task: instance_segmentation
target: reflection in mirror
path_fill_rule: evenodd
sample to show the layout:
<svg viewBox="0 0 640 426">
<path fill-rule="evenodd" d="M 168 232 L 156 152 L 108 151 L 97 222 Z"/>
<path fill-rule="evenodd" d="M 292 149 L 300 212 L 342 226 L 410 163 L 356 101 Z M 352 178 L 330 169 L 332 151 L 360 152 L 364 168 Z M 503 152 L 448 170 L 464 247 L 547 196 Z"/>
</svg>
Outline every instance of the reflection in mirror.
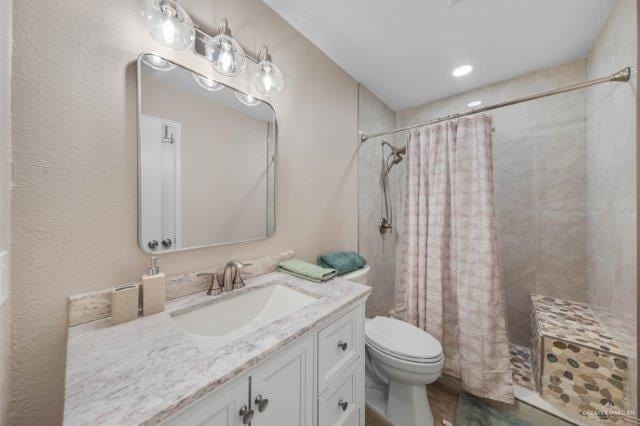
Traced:
<svg viewBox="0 0 640 426">
<path fill-rule="evenodd" d="M 138 62 L 139 106 L 139 244 L 146 252 L 164 252 L 227 243 L 267 238 L 275 232 L 274 190 L 275 170 L 275 112 L 267 103 L 168 61 L 156 55 L 143 54 Z"/>
</svg>

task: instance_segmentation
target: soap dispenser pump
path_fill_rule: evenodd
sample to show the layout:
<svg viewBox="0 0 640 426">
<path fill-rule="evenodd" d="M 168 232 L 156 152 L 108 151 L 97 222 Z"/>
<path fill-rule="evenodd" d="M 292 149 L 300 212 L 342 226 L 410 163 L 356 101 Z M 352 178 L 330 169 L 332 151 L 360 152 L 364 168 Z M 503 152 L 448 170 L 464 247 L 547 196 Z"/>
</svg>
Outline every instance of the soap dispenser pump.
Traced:
<svg viewBox="0 0 640 426">
<path fill-rule="evenodd" d="M 150 261 L 150 266 L 146 274 L 142 276 L 142 284 L 143 314 L 144 316 L 158 313 L 164 311 L 165 307 L 165 294 L 166 278 L 165 274 L 160 272 L 158 264 L 159 256 L 151 256 Z"/>
</svg>

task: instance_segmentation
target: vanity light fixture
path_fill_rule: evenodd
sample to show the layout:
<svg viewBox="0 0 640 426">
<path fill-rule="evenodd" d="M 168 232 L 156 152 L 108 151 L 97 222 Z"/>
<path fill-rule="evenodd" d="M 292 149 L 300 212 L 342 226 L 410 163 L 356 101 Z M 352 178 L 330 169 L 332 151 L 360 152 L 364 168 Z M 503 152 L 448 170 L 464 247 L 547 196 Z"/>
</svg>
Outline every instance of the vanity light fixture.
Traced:
<svg viewBox="0 0 640 426">
<path fill-rule="evenodd" d="M 199 86 L 209 91 L 218 91 L 223 89 L 223 85 L 210 78 L 195 73 L 191 73 L 193 78 Z"/>
<path fill-rule="evenodd" d="M 142 56 L 142 61 L 147 65 L 153 69 L 160 71 L 169 71 L 176 67 L 175 65 L 157 55 L 151 54 L 146 54 Z"/>
<path fill-rule="evenodd" d="M 475 107 L 480 105 L 481 103 L 482 105 L 482 101 L 478 100 L 474 101 L 473 101 L 467 104 L 468 107 Z"/>
<path fill-rule="evenodd" d="M 195 39 L 195 32 L 192 20 L 183 8 L 175 0 L 147 0 L 144 4 L 142 11 L 146 28 L 154 39 L 161 44 L 166 47 L 173 50 L 185 50 L 189 49 L 193 46 Z"/>
<path fill-rule="evenodd" d="M 460 77 L 464 76 L 468 74 L 473 70 L 473 66 L 469 65 L 464 65 L 454 69 L 451 74 L 455 77 Z"/>
<path fill-rule="evenodd" d="M 282 72 L 277 65 L 272 62 L 267 46 L 263 45 L 259 50 L 258 57 L 258 62 L 254 73 L 251 79 L 253 87 L 262 95 L 269 97 L 280 92 L 284 85 L 284 80 Z"/>
<path fill-rule="evenodd" d="M 217 35 L 211 36 L 200 29 L 195 27 L 191 18 L 176 0 L 145 0 L 141 11 L 144 18 L 145 27 L 153 38 L 162 45 L 173 50 L 182 50 L 193 49 L 194 53 L 204 57 L 211 62 L 216 72 L 229 77 L 240 75 L 245 70 L 247 59 L 256 64 L 256 69 L 250 79 L 252 85 L 259 94 L 268 97 L 280 92 L 284 85 L 283 71 L 272 61 L 267 46 L 260 46 L 257 59 L 250 55 L 246 55 L 242 47 L 232 36 L 226 17 L 220 21 Z M 146 64 L 157 70 L 170 70 L 174 65 L 155 55 L 146 55 L 143 59 Z M 206 77 L 198 77 L 194 75 L 194 79 L 205 89 L 213 91 L 222 89 L 222 85 Z M 260 101 L 247 94 L 250 99 L 245 98 L 242 102 L 251 106 L 257 105 Z M 197 32 L 201 44 L 194 46 Z"/>
<path fill-rule="evenodd" d="M 260 100 L 248 94 L 240 93 L 242 92 L 235 91 L 235 95 L 238 100 L 242 103 L 246 105 L 251 107 L 259 105 L 261 102 Z"/>
<path fill-rule="evenodd" d="M 206 39 L 205 44 L 205 55 L 212 63 L 215 70 L 221 74 L 228 76 L 234 76 L 238 75 L 244 71 L 246 64 L 246 57 L 242 48 L 236 40 L 232 37 L 228 25 L 228 21 L 224 18 L 220 23 L 217 35 Z"/>
</svg>

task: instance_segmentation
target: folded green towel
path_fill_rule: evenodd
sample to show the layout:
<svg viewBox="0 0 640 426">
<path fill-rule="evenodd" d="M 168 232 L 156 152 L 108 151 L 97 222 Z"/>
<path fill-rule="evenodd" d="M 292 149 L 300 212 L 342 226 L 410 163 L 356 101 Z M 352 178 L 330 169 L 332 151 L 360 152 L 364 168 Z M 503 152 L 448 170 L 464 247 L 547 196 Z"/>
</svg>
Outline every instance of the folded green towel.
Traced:
<svg viewBox="0 0 640 426">
<path fill-rule="evenodd" d="M 338 251 L 334 252 L 328 253 L 319 256 L 317 260 L 317 264 L 323 267 L 335 269 L 338 275 L 342 275 L 364 267 L 367 263 L 365 259 L 360 254 L 350 251 Z"/>
<path fill-rule="evenodd" d="M 277 269 L 278 271 L 288 273 L 297 277 L 317 282 L 323 282 L 331 279 L 336 276 L 336 271 L 333 269 L 325 268 L 297 259 L 289 259 L 278 264 Z"/>
</svg>

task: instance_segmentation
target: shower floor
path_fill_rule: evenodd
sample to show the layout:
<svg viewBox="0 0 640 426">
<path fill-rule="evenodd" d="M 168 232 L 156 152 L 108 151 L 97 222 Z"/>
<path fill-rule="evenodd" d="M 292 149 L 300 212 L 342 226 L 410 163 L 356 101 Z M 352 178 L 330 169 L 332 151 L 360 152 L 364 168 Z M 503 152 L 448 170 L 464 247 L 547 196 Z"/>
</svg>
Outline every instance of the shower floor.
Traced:
<svg viewBox="0 0 640 426">
<path fill-rule="evenodd" d="M 531 371 L 531 354 L 530 349 L 510 342 L 510 358 L 512 369 L 514 384 L 518 385 L 534 391 L 533 379 Z"/>
</svg>

